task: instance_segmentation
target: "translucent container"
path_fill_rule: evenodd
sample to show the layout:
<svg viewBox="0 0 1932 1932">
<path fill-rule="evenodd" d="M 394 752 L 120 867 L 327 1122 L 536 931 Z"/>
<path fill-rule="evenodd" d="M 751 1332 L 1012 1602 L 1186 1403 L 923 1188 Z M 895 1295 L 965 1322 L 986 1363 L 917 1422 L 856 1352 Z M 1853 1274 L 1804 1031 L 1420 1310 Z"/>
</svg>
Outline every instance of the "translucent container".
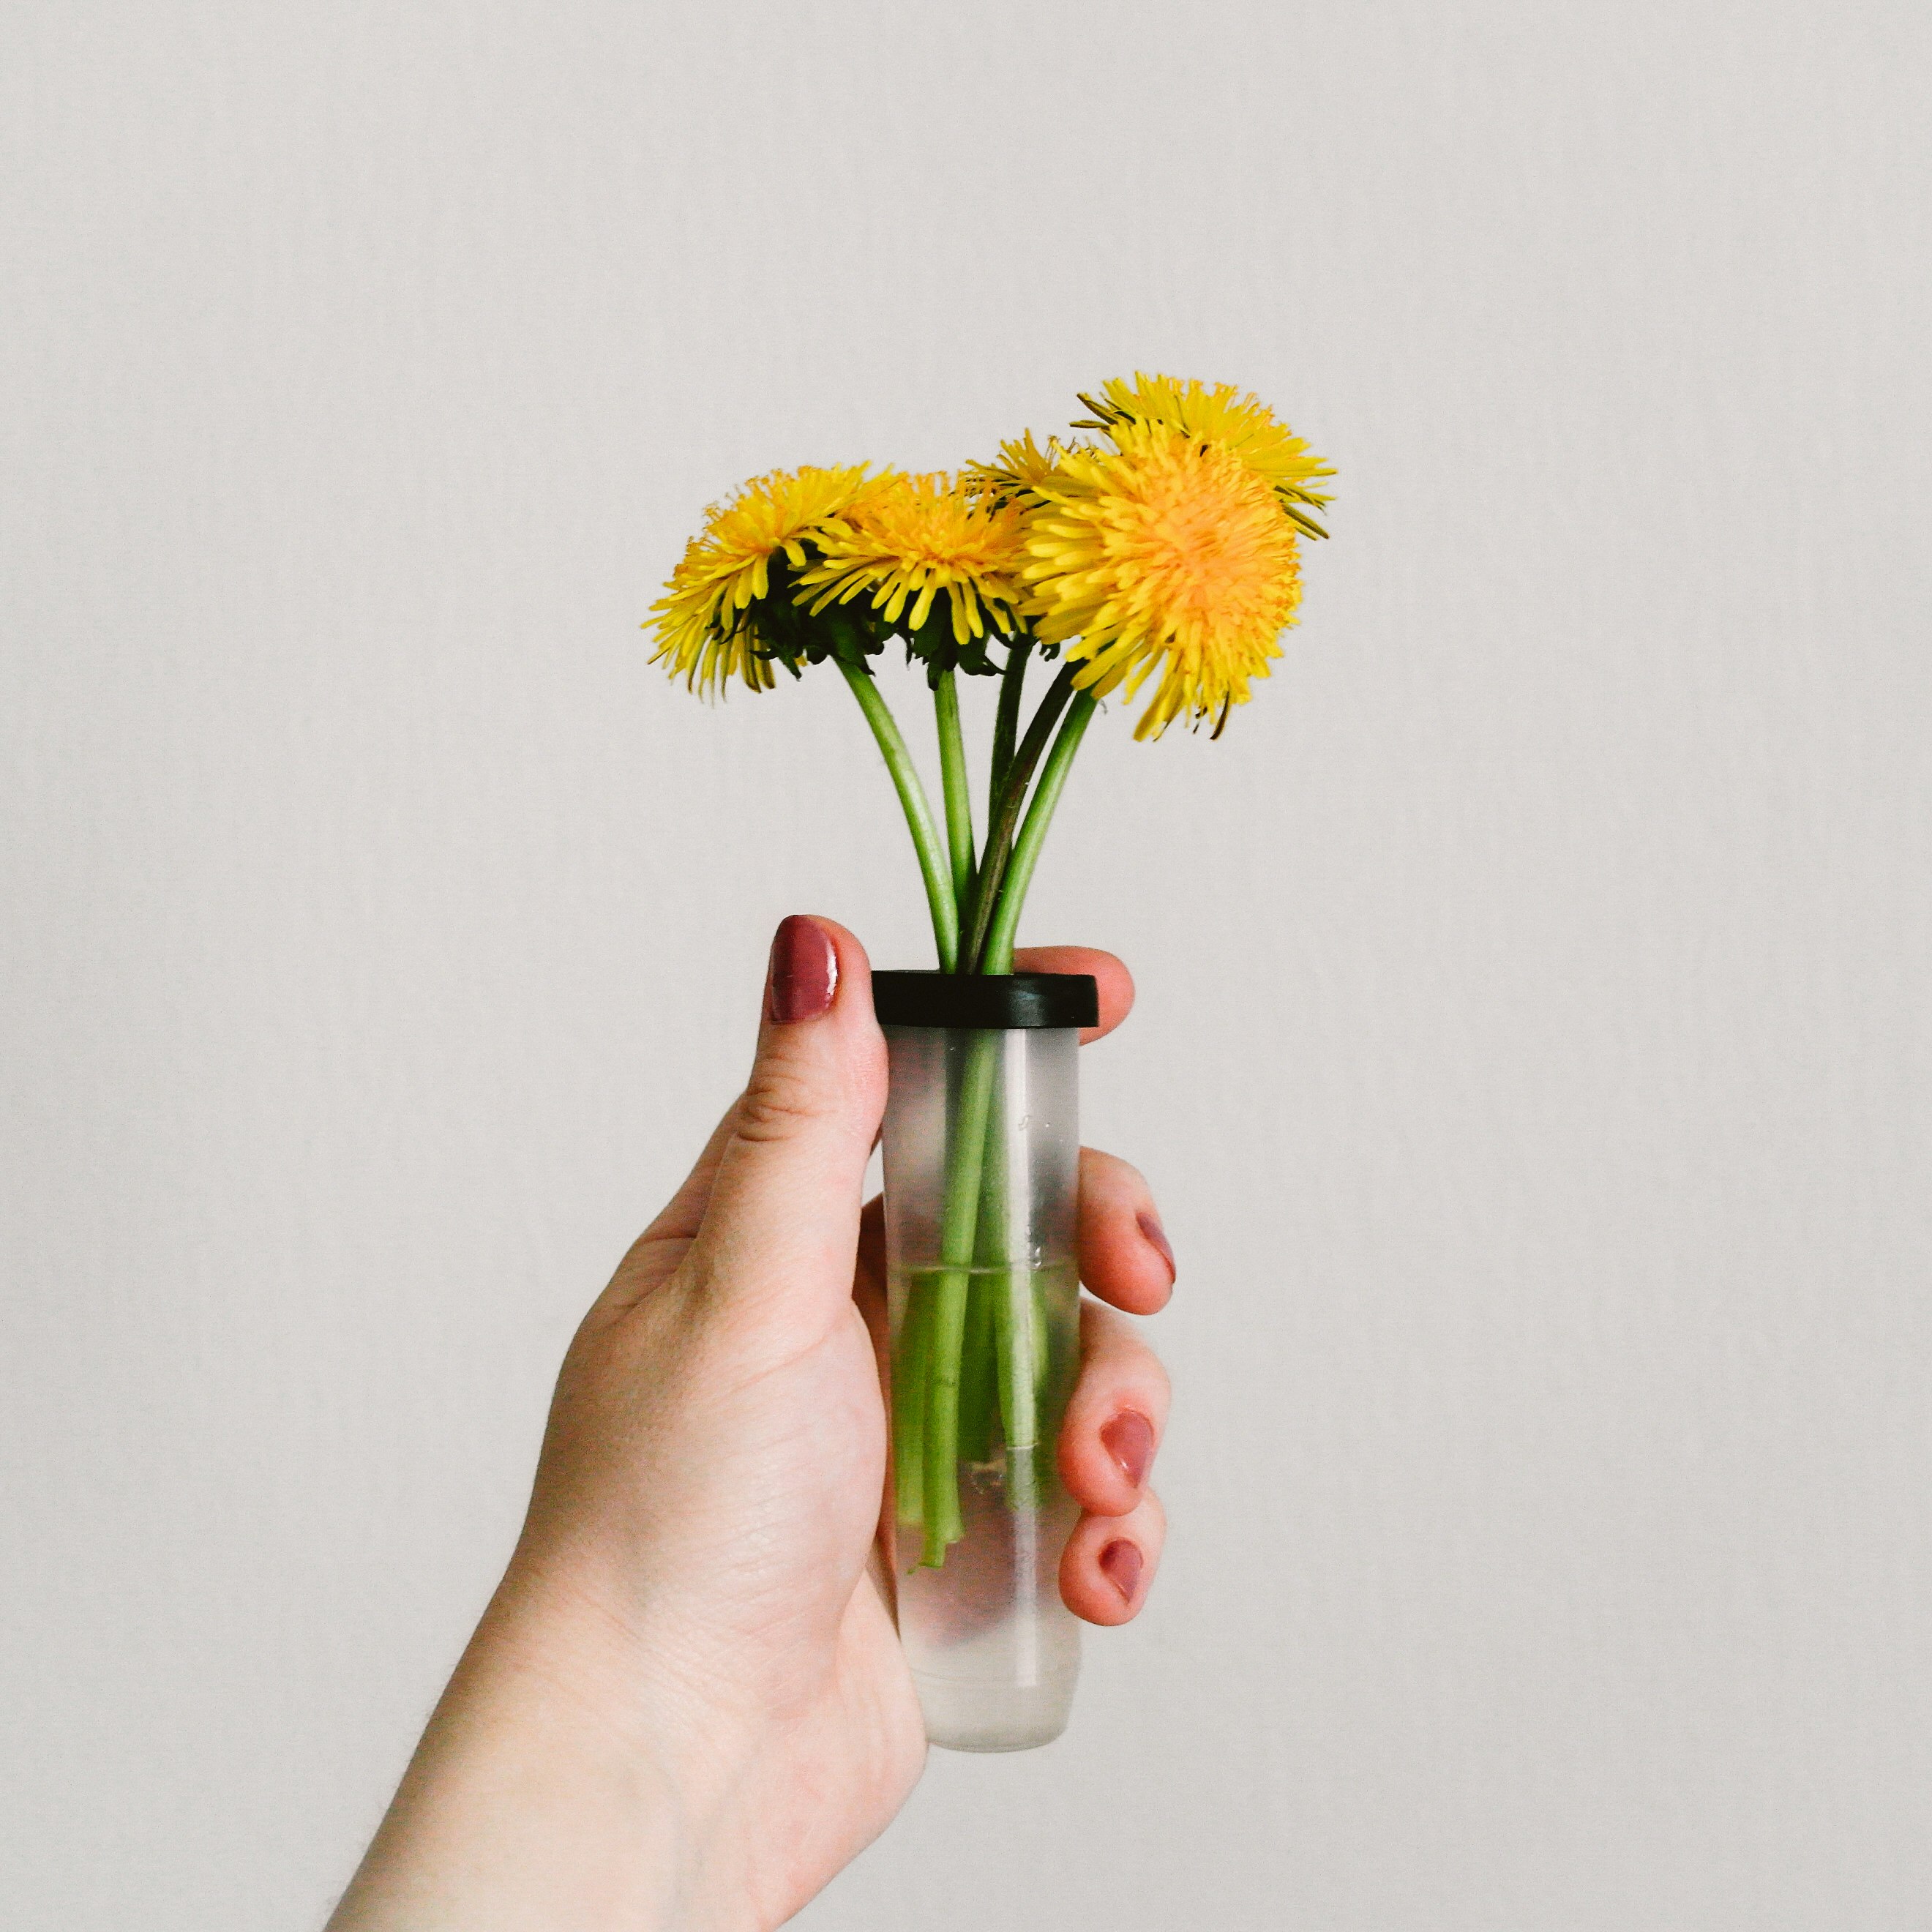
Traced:
<svg viewBox="0 0 1932 1932">
<path fill-rule="evenodd" d="M 932 1742 L 955 1749 L 994 1752 L 1047 1744 L 1066 1727 L 1079 1664 L 1078 1625 L 1059 1595 L 1060 1557 L 1077 1516 L 1057 1472 L 1057 1439 L 1078 1366 L 1078 1029 L 1096 1019 L 1095 982 L 1082 976 L 880 974 L 874 975 L 874 1001 L 890 1045 L 890 1080 L 883 1142 L 890 1326 L 893 1516 L 896 1528 L 898 1625 Z"/>
</svg>

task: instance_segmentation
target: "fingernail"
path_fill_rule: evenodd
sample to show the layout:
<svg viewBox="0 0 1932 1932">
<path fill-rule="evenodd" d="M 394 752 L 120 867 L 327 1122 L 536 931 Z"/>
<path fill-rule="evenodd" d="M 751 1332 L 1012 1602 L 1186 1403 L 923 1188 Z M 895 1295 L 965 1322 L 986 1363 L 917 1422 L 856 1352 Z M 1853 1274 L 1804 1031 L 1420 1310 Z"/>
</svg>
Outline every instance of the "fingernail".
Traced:
<svg viewBox="0 0 1932 1932">
<path fill-rule="evenodd" d="M 1100 1556 L 1100 1567 L 1120 1594 L 1124 1604 L 1131 1605 L 1143 1570 L 1143 1556 L 1134 1543 L 1123 1540 L 1108 1544 Z"/>
<path fill-rule="evenodd" d="M 1174 1252 L 1158 1218 L 1150 1210 L 1140 1212 L 1137 1217 L 1138 1226 L 1144 1239 L 1160 1256 L 1167 1266 L 1171 1287 L 1177 1277 Z"/>
<path fill-rule="evenodd" d="M 828 935 L 813 920 L 794 914 L 784 919 L 778 928 L 770 952 L 766 1003 L 767 1017 L 777 1024 L 795 1023 L 822 1015 L 832 1004 L 838 977 L 837 953 Z"/>
<path fill-rule="evenodd" d="M 1137 1488 L 1144 1483 L 1154 1456 L 1156 1436 L 1150 1420 L 1144 1414 L 1129 1410 L 1116 1415 L 1101 1431 L 1101 1442 L 1114 1459 L 1130 1484 Z"/>
</svg>

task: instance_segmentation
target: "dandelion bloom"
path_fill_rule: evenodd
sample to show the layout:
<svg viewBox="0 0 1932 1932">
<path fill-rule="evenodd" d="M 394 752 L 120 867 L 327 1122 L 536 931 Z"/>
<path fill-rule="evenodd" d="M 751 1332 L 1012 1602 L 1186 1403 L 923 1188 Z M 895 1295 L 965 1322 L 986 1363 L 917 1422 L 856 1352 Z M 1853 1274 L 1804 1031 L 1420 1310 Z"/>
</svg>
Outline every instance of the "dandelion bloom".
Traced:
<svg viewBox="0 0 1932 1932">
<path fill-rule="evenodd" d="M 1214 718 L 1217 735 L 1232 705 L 1247 702 L 1250 680 L 1267 675 L 1282 629 L 1294 622 L 1301 592 L 1296 530 L 1265 475 L 1232 449 L 1160 422 L 1114 421 L 1107 431 L 1115 447 L 1065 452 L 1054 474 L 1040 481 L 1027 524 L 1026 613 L 1043 641 L 1066 644 L 1068 658 L 1081 664 L 1075 686 L 1102 698 L 1122 686 L 1129 697 L 1157 671 L 1158 686 L 1136 728 L 1136 739 L 1157 736 L 1176 717 Z"/>
<path fill-rule="evenodd" d="M 1267 482 L 1281 498 L 1291 518 L 1311 535 L 1322 537 L 1326 532 L 1299 510 L 1301 505 L 1320 508 L 1331 499 L 1309 486 L 1336 473 L 1257 398 L 1226 383 L 1208 385 L 1198 380 L 1137 374 L 1131 384 L 1118 377 L 1106 382 L 1101 398 L 1081 395 L 1095 418 L 1074 426 L 1102 430 L 1112 437 L 1117 426 L 1160 422 L 1186 436 L 1222 446 Z"/>
<path fill-rule="evenodd" d="M 1022 517 L 1017 507 L 992 500 L 941 472 L 920 475 L 895 472 L 880 479 L 820 540 L 821 560 L 800 578 L 800 588 L 819 592 L 808 608 L 814 614 L 869 592 L 872 606 L 886 625 L 919 631 L 942 593 L 948 599 L 952 634 L 958 644 L 1010 626 L 1018 593 Z"/>
<path fill-rule="evenodd" d="M 794 574 L 804 572 L 816 551 L 878 483 L 863 466 L 832 469 L 805 466 L 794 472 L 775 471 L 750 480 L 731 500 L 711 506 L 702 532 L 691 541 L 646 626 L 656 630 L 659 645 L 651 661 L 668 662 L 673 676 L 683 675 L 688 688 L 716 693 L 735 674 L 753 690 L 771 689 L 775 682 L 770 644 L 758 632 L 754 608 L 770 594 L 775 563 L 781 559 Z"/>
<path fill-rule="evenodd" d="M 1026 500 L 1035 494 L 1039 485 L 1052 476 L 1066 449 L 1057 437 L 1049 437 L 1045 449 L 1040 448 L 1030 430 L 1020 438 L 1002 442 L 994 462 L 970 462 L 964 472 L 964 486 L 976 495 L 992 501 Z"/>
</svg>

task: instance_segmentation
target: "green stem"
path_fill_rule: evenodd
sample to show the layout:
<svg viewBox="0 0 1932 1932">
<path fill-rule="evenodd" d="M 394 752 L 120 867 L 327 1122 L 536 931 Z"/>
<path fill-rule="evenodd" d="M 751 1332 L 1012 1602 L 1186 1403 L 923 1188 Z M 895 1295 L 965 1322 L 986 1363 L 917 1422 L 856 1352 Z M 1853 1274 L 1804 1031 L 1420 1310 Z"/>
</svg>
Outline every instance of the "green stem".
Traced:
<svg viewBox="0 0 1932 1932">
<path fill-rule="evenodd" d="M 1011 1227 L 1007 1194 L 1009 1161 L 1025 1158 L 1023 1146 L 1014 1145 L 1013 1096 L 1002 1079 L 989 1123 L 980 1243 L 981 1261 L 998 1271 L 980 1276 L 992 1304 L 992 1364 L 1005 1456 L 1004 1482 L 1006 1503 L 1014 1509 L 1035 1508 L 1040 1503 L 1038 1477 L 1039 1404 L 1034 1371 L 1036 1340 L 1043 1331 L 1037 1321 L 1025 1229 Z"/>
<path fill-rule="evenodd" d="M 946 857 L 922 782 L 902 733 L 870 673 L 839 656 L 836 658 L 871 728 L 892 776 L 916 849 L 927 893 L 940 970 L 950 974 L 957 970 L 959 920 Z"/>
<path fill-rule="evenodd" d="M 992 819 L 961 952 L 962 970 L 971 973 L 993 970 L 986 962 L 985 946 L 1025 800 L 1027 787 L 1062 712 L 1073 694 L 1072 678 L 1079 666 L 1070 662 L 1064 664 L 1047 691 L 1006 770 Z"/>
<path fill-rule="evenodd" d="M 1007 1501 L 1015 1508 L 1037 1508 L 1040 1499 L 1038 1466 L 1040 1394 L 1036 1370 L 1044 1328 L 1034 1291 L 1034 1278 L 1030 1269 L 1015 1264 L 998 1278 L 1000 1298 L 995 1306 L 996 1371 L 1003 1431 L 1006 1450 L 1005 1478 Z"/>
<path fill-rule="evenodd" d="M 1084 734 L 1098 705 L 1090 692 L 1076 693 L 1046 761 L 1004 873 L 981 954 L 980 970 L 989 974 L 1011 973 L 1015 938 L 1022 908 L 1051 821 Z"/>
<path fill-rule="evenodd" d="M 988 832 L 1015 754 L 1028 660 L 1034 647 L 1031 638 L 1018 635 L 1011 640 L 1002 677 L 993 739 L 988 797 Z"/>
<path fill-rule="evenodd" d="M 950 1109 L 940 1259 L 926 1341 L 926 1397 L 922 1436 L 923 1564 L 943 1565 L 948 1546 L 964 1535 L 958 1498 L 959 1402 L 962 1362 L 982 1186 L 988 1163 L 1004 1158 L 1004 1144 L 989 1146 L 1004 1035 L 990 1030 L 970 1035 L 955 1107 Z M 1054 682 L 1068 706 L 1012 849 L 988 931 L 981 969 L 992 974 L 1010 973 L 1017 920 L 1048 830 L 1096 700 L 1084 692 L 1070 695 L 1070 666 Z M 1016 1504 L 1029 1508 L 1035 1499 L 1034 1327 L 1030 1300 L 1024 1311 L 1008 1299 L 1000 1339 L 1003 1402 Z M 1022 785 L 1038 750 L 1017 754 L 1007 794 Z M 1034 725 L 1042 740 L 1058 709 L 1051 692 Z M 980 891 L 988 892 L 997 854 L 989 849 Z M 1021 1292 L 1017 1282 L 1008 1282 L 1009 1298 Z"/>
<path fill-rule="evenodd" d="M 960 1388 L 958 1452 L 961 1460 L 968 1465 L 987 1463 L 992 1457 L 1001 1410 L 997 1376 L 995 1293 L 998 1276 L 982 1262 L 972 1276 L 964 1335 Z M 982 1202 L 980 1246 L 983 1254 L 988 1211 Z"/>
<path fill-rule="evenodd" d="M 955 670 L 950 668 L 942 671 L 934 691 L 952 890 L 956 914 L 968 905 L 973 892 L 974 861 L 970 794 Z"/>
<path fill-rule="evenodd" d="M 948 1546 L 963 1536 L 958 1484 L 959 1393 L 966 1319 L 989 1121 L 1003 1036 L 988 1030 L 969 1036 L 955 1106 L 950 1111 L 946 1156 L 946 1186 L 940 1233 L 940 1269 L 933 1282 L 925 1342 L 925 1406 L 922 1445 L 923 1564 L 942 1565 Z"/>
<path fill-rule="evenodd" d="M 916 1274 L 908 1285 L 892 1362 L 892 1390 L 894 1422 L 892 1439 L 895 1486 L 898 1520 L 904 1524 L 917 1527 L 923 1520 L 923 1461 L 924 1392 L 926 1384 L 926 1348 L 929 1299 Z"/>
<path fill-rule="evenodd" d="M 1009 1198 L 1006 1048 L 1002 1042 L 1003 1070 L 995 1080 L 988 1120 L 975 1238 L 975 1258 L 965 1328 L 960 1393 L 958 1453 L 962 1462 L 987 1464 L 1003 1440 L 1004 1402 L 998 1364 L 1001 1320 L 998 1310 L 1010 1269 Z"/>
</svg>

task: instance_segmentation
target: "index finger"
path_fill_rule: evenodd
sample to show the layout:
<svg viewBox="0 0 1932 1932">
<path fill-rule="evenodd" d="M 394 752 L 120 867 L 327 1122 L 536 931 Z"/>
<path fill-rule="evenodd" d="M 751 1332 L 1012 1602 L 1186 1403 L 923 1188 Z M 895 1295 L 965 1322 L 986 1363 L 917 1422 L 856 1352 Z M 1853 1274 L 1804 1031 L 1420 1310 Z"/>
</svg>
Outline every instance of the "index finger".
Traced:
<svg viewBox="0 0 1932 1932">
<path fill-rule="evenodd" d="M 1082 1029 L 1081 1042 L 1083 1046 L 1102 1037 L 1118 1026 L 1130 1011 L 1136 993 L 1130 972 L 1117 956 L 1100 950 L 1068 946 L 1052 946 L 1020 949 L 1013 956 L 1016 971 L 1091 975 L 1098 986 L 1100 1022 L 1098 1026 Z"/>
</svg>

